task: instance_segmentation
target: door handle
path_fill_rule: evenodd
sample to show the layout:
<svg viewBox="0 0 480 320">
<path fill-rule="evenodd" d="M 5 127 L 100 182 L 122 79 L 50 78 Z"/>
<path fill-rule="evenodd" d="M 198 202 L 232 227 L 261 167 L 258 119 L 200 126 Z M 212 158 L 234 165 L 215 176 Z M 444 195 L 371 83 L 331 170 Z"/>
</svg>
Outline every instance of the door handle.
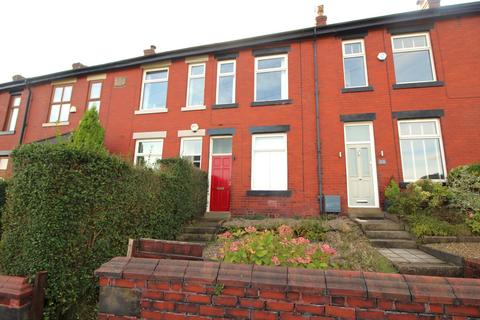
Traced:
<svg viewBox="0 0 480 320">
<path fill-rule="evenodd" d="M 216 189 L 217 191 L 221 191 L 225 189 L 224 187 L 217 187 Z"/>
</svg>

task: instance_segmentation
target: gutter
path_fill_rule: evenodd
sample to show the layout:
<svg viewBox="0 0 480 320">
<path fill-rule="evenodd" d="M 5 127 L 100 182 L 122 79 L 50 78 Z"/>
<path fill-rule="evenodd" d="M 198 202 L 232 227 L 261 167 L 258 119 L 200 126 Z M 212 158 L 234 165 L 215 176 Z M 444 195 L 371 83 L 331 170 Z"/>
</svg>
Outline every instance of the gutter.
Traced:
<svg viewBox="0 0 480 320">
<path fill-rule="evenodd" d="M 28 91 L 27 103 L 25 109 L 24 117 L 23 119 L 21 132 L 19 141 L 19 145 L 22 145 L 23 143 L 24 138 L 27 125 L 27 121 L 31 103 L 31 99 L 32 95 L 31 87 L 29 84 L 29 80 L 27 79 L 25 79 L 25 87 Z"/>
<path fill-rule="evenodd" d="M 317 37 L 316 28 L 314 28 L 313 46 L 314 64 L 314 86 L 315 102 L 316 124 L 316 131 L 317 163 L 317 169 L 318 191 L 318 198 L 320 205 L 320 214 L 324 213 L 323 212 L 323 180 L 321 158 L 321 148 L 320 125 L 320 120 L 319 99 L 318 76 L 317 48 L 317 43 L 316 41 Z"/>
</svg>

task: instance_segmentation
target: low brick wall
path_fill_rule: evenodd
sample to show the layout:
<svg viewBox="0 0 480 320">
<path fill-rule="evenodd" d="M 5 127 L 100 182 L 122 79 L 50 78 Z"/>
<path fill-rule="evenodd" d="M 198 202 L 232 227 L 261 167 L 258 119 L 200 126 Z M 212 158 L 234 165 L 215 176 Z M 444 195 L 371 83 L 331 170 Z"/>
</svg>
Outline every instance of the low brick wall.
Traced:
<svg viewBox="0 0 480 320">
<path fill-rule="evenodd" d="M 99 319 L 206 319 L 212 317 L 243 319 L 357 319 L 467 319 L 463 317 L 480 317 L 480 280 L 470 279 L 416 276 L 363 272 L 330 270 L 326 271 L 279 267 L 268 267 L 197 261 L 165 260 L 118 257 L 101 266 L 96 272 L 100 282 Z"/>
<path fill-rule="evenodd" d="M 164 240 L 148 239 L 142 239 L 135 240 L 131 239 L 129 242 L 128 256 L 142 258 L 168 259 L 189 260 L 202 260 L 203 251 L 206 245 L 201 243 L 196 243 Z"/>
<path fill-rule="evenodd" d="M 480 259 L 466 258 L 465 258 L 463 262 L 464 262 L 464 273 L 465 277 L 476 278 L 480 278 Z"/>
<path fill-rule="evenodd" d="M 26 278 L 10 276 L 0 276 L 0 320 L 24 320 L 31 319 L 31 310 L 33 294 L 33 289 L 27 282 Z"/>
</svg>

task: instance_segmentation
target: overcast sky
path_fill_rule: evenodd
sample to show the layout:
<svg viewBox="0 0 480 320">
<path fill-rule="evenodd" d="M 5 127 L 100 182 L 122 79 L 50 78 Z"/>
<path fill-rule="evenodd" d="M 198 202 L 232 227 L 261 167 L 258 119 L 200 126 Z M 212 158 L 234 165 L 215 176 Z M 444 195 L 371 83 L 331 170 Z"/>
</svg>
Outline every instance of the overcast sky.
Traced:
<svg viewBox="0 0 480 320">
<path fill-rule="evenodd" d="M 212 0 L 19 0 L 1 0 L 0 28 L 2 37 L 2 45 L 0 51 L 0 83 L 8 82 L 15 73 L 30 77 L 70 69 L 73 62 L 81 62 L 89 66 L 142 55 L 145 48 L 152 44 L 157 45 L 157 52 L 278 32 L 313 26 L 316 6 L 324 3 L 328 23 L 332 23 L 402 12 L 416 10 L 416 0 Z M 442 0 L 442 5 L 447 5 L 474 1 L 464 0 Z"/>
</svg>

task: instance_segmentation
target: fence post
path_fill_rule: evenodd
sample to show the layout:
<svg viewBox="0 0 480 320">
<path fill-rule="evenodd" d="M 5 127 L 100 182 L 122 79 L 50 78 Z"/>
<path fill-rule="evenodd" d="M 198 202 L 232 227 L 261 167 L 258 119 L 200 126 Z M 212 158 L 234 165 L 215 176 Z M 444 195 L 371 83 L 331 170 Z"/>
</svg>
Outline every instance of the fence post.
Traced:
<svg viewBox="0 0 480 320">
<path fill-rule="evenodd" d="M 43 320 L 43 311 L 45 300 L 45 290 L 47 283 L 47 271 L 41 271 L 37 272 L 34 280 L 33 292 L 32 305 L 32 320 Z"/>
</svg>

